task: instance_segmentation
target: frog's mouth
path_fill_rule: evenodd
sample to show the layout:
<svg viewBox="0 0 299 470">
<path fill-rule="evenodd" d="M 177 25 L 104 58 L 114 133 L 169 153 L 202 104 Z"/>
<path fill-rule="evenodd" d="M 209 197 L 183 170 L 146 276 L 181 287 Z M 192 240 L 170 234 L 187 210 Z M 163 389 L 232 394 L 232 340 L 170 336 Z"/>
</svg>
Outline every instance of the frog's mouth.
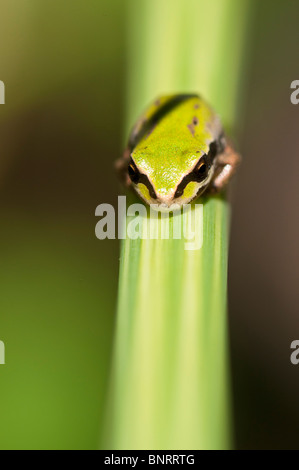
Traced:
<svg viewBox="0 0 299 470">
<path fill-rule="evenodd" d="M 176 198 L 171 197 L 165 198 L 167 197 L 155 199 L 149 198 L 145 198 L 139 193 L 144 202 L 149 205 L 151 209 L 157 212 L 162 212 L 167 213 L 171 212 L 175 213 L 181 211 L 183 206 L 185 206 L 191 203 L 203 194 L 206 189 L 208 184 L 202 187 L 188 198 L 184 197 Z"/>
<path fill-rule="evenodd" d="M 159 204 L 155 203 L 151 204 L 150 203 L 150 208 L 154 210 L 155 212 L 168 213 L 173 212 L 171 213 L 176 213 L 181 212 L 182 206 L 182 205 L 176 203 L 170 204 L 172 205 L 167 205 L 164 203 Z"/>
<path fill-rule="evenodd" d="M 204 193 L 212 180 L 214 172 L 214 167 L 212 166 L 207 177 L 201 181 L 195 181 L 193 178 L 191 173 L 185 177 L 176 189 L 165 194 L 155 191 L 153 186 L 147 177 L 142 179 L 141 177 L 138 183 L 133 185 L 134 189 L 143 201 L 157 211 L 163 212 L 167 212 L 179 210 L 182 206 L 190 203 L 196 199 Z"/>
<path fill-rule="evenodd" d="M 183 206 L 191 203 L 202 195 L 206 191 L 209 186 L 212 179 L 212 174 L 210 174 L 208 178 L 202 183 L 192 181 L 186 186 L 184 191 L 178 196 L 176 196 L 177 193 L 172 196 L 165 197 L 161 197 L 156 200 L 152 200 L 149 204 L 157 207 L 156 210 L 164 212 L 169 211 L 175 211 L 177 207 L 179 209 Z"/>
</svg>

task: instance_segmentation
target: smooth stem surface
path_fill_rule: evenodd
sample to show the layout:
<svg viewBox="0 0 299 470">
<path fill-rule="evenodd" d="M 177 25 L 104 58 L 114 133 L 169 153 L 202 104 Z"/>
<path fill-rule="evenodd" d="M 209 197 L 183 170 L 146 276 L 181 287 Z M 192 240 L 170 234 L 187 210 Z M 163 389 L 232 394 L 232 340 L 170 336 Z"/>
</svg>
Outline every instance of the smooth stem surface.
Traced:
<svg viewBox="0 0 299 470">
<path fill-rule="evenodd" d="M 175 215 L 169 219 L 172 227 L 176 216 L 184 229 L 185 239 L 161 239 L 167 230 L 167 219 L 151 221 L 152 227 L 160 235 L 158 240 L 149 239 L 125 240 L 122 246 L 116 339 L 109 419 L 111 427 L 107 445 L 111 449 L 166 449 L 229 448 L 231 439 L 230 426 L 229 377 L 227 362 L 226 299 L 227 247 L 227 202 L 219 196 L 197 201 L 203 205 L 203 223 L 198 230 L 203 230 L 203 247 L 198 250 L 185 250 L 190 228 L 194 230 L 194 223 L 189 227 L 182 215 Z M 148 219 L 142 215 L 139 219 L 143 233 L 148 227 Z M 196 207 L 192 206 L 193 218 Z M 131 220 L 128 216 L 127 227 Z"/>
<path fill-rule="evenodd" d="M 227 301 L 227 257 L 229 206 L 225 198 L 218 196 L 195 201 L 203 204 L 203 245 L 200 250 L 186 251 L 184 239 L 127 239 L 122 242 L 116 334 L 105 436 L 104 449 L 224 449 L 232 446 L 229 367 L 226 307 Z M 197 92 L 210 101 L 230 129 L 234 129 L 243 59 L 245 28 L 249 10 L 249 1 L 221 0 L 128 0 L 127 110 L 126 135 L 138 115 L 151 100 L 164 93 L 181 92 Z M 155 220 L 156 229 L 161 235 L 166 229 L 165 220 Z M 140 216 L 139 221 L 144 232 L 146 228 L 147 216 Z M 181 227 L 186 229 L 186 224 L 182 216 L 178 216 Z M 128 216 L 126 223 L 131 224 Z"/>
</svg>

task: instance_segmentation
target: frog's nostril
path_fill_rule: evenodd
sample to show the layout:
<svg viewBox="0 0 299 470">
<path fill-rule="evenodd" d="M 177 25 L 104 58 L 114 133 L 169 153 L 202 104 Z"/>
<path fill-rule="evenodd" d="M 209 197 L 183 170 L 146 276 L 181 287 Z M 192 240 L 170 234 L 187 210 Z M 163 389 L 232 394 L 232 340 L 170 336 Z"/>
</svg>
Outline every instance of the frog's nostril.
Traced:
<svg viewBox="0 0 299 470">
<path fill-rule="evenodd" d="M 166 194 L 168 195 L 162 194 L 157 194 L 157 200 L 158 204 L 164 205 L 168 207 L 172 205 L 173 203 L 173 194 Z"/>
</svg>

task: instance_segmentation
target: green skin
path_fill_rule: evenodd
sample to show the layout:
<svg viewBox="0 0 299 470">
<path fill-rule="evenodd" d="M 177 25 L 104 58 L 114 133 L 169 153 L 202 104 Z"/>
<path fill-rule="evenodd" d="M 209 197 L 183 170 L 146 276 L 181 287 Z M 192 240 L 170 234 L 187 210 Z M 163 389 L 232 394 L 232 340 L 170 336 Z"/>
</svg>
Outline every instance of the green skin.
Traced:
<svg viewBox="0 0 299 470">
<path fill-rule="evenodd" d="M 162 97 L 149 106 L 147 110 L 136 123 L 131 133 L 128 146 L 125 151 L 123 157 L 117 163 L 117 167 L 126 185 L 133 188 L 143 201 L 149 204 L 160 205 L 165 208 L 170 208 L 173 204 L 182 205 L 190 202 L 207 190 L 215 192 L 220 191 L 229 181 L 240 159 L 225 137 L 218 117 L 205 101 L 196 95 L 172 95 Z"/>
</svg>

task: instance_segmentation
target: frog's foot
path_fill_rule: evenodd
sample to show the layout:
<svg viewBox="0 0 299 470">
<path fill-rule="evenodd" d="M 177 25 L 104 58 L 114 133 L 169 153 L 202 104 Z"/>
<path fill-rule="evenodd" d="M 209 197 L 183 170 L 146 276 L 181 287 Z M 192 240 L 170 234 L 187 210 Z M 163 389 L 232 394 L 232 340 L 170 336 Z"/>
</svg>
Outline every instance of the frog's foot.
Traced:
<svg viewBox="0 0 299 470">
<path fill-rule="evenodd" d="M 216 157 L 216 168 L 217 166 L 216 174 L 213 179 L 211 185 L 210 191 L 216 193 L 214 192 L 219 192 L 228 184 L 236 170 L 241 160 L 241 156 L 236 152 L 230 144 L 227 144 L 223 152 Z"/>
<path fill-rule="evenodd" d="M 127 147 L 124 152 L 122 157 L 115 161 L 115 169 L 121 181 L 126 187 L 130 187 L 131 185 L 131 181 L 129 177 L 127 169 L 128 169 L 128 165 L 130 160 L 130 149 Z"/>
</svg>

